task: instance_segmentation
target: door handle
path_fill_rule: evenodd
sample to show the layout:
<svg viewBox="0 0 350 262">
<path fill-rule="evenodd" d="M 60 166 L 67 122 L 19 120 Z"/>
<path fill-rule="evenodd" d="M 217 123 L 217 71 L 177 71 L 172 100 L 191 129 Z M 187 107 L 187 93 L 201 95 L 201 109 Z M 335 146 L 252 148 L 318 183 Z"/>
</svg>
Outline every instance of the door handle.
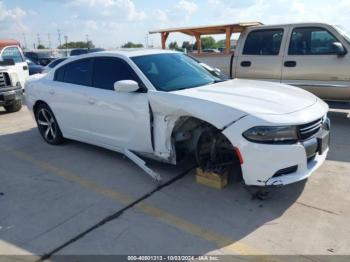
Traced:
<svg viewBox="0 0 350 262">
<path fill-rule="evenodd" d="M 28 66 L 23 66 L 23 70 L 28 70 Z"/>
<path fill-rule="evenodd" d="M 242 67 L 250 67 L 251 65 L 251 61 L 242 61 L 241 64 Z"/>
<path fill-rule="evenodd" d="M 284 64 L 285 67 L 296 67 L 297 64 L 296 61 L 285 61 Z"/>
<path fill-rule="evenodd" d="M 89 98 L 88 103 L 92 105 L 95 104 L 95 99 L 91 98 Z"/>
<path fill-rule="evenodd" d="M 52 95 L 56 94 L 55 93 L 55 91 L 51 89 L 50 88 L 49 93 Z"/>
</svg>

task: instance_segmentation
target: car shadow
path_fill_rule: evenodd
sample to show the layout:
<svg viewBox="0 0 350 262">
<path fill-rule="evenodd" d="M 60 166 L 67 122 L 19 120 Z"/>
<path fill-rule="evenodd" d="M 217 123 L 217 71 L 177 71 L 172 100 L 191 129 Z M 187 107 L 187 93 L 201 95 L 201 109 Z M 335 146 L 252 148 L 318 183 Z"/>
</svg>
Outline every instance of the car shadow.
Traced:
<svg viewBox="0 0 350 262">
<path fill-rule="evenodd" d="M 189 172 L 187 175 L 166 187 L 155 192 L 146 199 L 150 204 L 166 210 L 171 214 L 185 220 L 210 232 L 217 232 L 227 237 L 217 243 L 217 247 L 225 247 L 247 236 L 264 225 L 273 225 L 275 219 L 279 218 L 299 197 L 304 189 L 305 181 L 282 187 L 270 188 L 268 197 L 263 201 L 254 196 L 255 189 L 247 187 L 240 183 L 232 183 L 223 190 L 217 190 L 200 185 L 195 182 L 194 172 Z M 125 177 L 117 177 L 104 170 L 111 170 L 102 168 L 104 157 L 123 165 L 131 165 L 127 167 L 133 170 L 138 168 L 126 161 L 122 155 L 114 152 L 74 141 L 68 141 L 64 145 L 55 147 L 48 145 L 44 142 L 35 127 L 18 133 L 5 134 L 0 136 L 0 153 L 10 154 L 8 148 L 19 151 L 21 156 L 25 159 L 29 156 L 42 162 L 50 156 L 50 166 L 61 168 L 64 158 L 71 158 L 73 163 L 79 159 L 75 160 L 75 155 L 90 155 L 78 165 L 74 167 L 76 173 L 83 175 L 86 179 L 90 179 L 87 173 L 91 166 L 91 159 L 95 159 L 94 167 L 99 170 L 97 183 L 104 181 L 112 181 L 116 184 L 126 182 L 121 180 Z M 70 209 L 69 199 L 63 198 L 59 200 L 63 202 L 60 209 L 54 207 L 50 210 L 45 210 L 50 216 L 42 216 L 38 222 L 31 220 L 28 228 L 26 214 L 22 213 L 27 209 L 1 210 L 6 216 L 0 217 L 0 221 L 11 216 L 14 220 L 8 221 L 16 230 L 17 234 L 24 228 L 26 235 L 30 235 L 35 231 L 45 235 L 48 230 L 45 226 L 49 228 L 60 227 L 63 232 L 70 230 L 71 225 L 66 227 L 66 223 L 72 223 L 66 210 Z M 15 166 L 10 173 L 17 179 L 16 183 L 11 184 L 11 180 L 7 180 L 11 185 L 3 184 L 6 195 L 0 198 L 0 202 L 7 201 L 4 207 L 21 206 L 23 203 L 16 203 L 16 198 L 12 198 L 11 194 L 5 190 L 7 186 L 15 191 L 15 187 L 22 187 L 32 179 L 38 181 L 39 177 L 29 171 L 35 168 L 33 163 L 18 163 L 23 166 L 17 170 Z M 0 239 L 6 242 L 40 256 L 43 252 L 41 245 L 46 246 L 48 240 L 44 237 L 41 244 L 39 237 L 35 240 L 37 244 L 21 246 L 22 241 L 17 238 L 22 236 L 8 234 L 4 236 L 0 235 Z M 40 207 L 45 206 L 50 207 L 49 199 L 27 196 L 31 213 L 40 212 Z M 129 187 L 139 190 L 140 183 L 139 176 L 128 175 Z M 61 234 L 50 234 L 50 242 L 62 244 L 70 238 L 65 239 Z M 168 170 L 175 167 L 169 165 L 151 161 L 150 167 L 160 170 Z M 200 245 L 195 248 L 195 253 L 203 254 L 213 250 L 206 245 Z M 89 205 L 89 201 L 93 202 L 94 191 L 89 198 L 82 200 L 84 204 Z M 159 252 L 158 246 L 151 246 L 152 250 L 147 250 L 153 254 Z M 113 188 L 112 182 L 102 185 L 107 188 Z M 173 176 L 178 175 L 178 170 L 174 168 Z M 51 246 L 46 253 L 58 246 Z M 157 183 L 153 183 L 153 190 L 157 187 Z M 36 190 L 45 191 L 45 188 L 37 188 Z M 108 197 L 102 195 L 108 203 Z M 151 178 L 145 176 L 143 181 Z M 78 229 L 80 221 L 76 221 Z M 166 234 L 160 238 L 167 238 Z M 96 218 L 95 224 L 100 221 Z M 103 206 L 103 201 L 98 204 Z M 57 217 L 62 217 L 58 222 Z M 67 217 L 61 215 L 67 213 Z M 56 169 L 50 167 L 51 171 Z M 120 165 L 121 169 L 126 168 Z M 50 177 L 50 173 L 45 175 Z"/>
</svg>

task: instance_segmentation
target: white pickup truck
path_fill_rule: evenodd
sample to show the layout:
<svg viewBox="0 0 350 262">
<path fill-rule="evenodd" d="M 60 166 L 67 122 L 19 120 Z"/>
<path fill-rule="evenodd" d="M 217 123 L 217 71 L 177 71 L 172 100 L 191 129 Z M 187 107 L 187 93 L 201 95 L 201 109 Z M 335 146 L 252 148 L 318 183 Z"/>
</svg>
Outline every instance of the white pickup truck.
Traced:
<svg viewBox="0 0 350 262">
<path fill-rule="evenodd" d="M 341 29 L 335 26 L 321 23 L 302 23 L 298 24 L 268 25 L 248 27 L 240 34 L 235 52 L 230 61 L 229 57 L 225 56 L 217 57 L 197 57 L 203 62 L 221 69 L 224 73 L 229 74 L 234 78 L 254 79 L 285 83 L 303 88 L 326 100 L 350 101 L 350 36 Z"/>
<path fill-rule="evenodd" d="M 28 66 L 25 60 L 22 50 L 18 41 L 14 40 L 0 40 L 0 107 L 4 107 L 6 111 L 10 113 L 20 111 L 22 104 L 22 95 L 24 84 L 26 79 L 29 75 L 28 70 Z"/>
</svg>

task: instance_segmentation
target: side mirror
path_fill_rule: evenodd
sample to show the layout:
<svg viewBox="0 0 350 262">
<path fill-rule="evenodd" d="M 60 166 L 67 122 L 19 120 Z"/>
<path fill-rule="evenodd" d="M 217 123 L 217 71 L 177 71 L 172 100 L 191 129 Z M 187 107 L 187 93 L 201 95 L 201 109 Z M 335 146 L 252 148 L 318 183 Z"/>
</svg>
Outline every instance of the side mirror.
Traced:
<svg viewBox="0 0 350 262">
<path fill-rule="evenodd" d="M 339 42 L 334 42 L 332 45 L 332 47 L 335 53 L 339 56 L 343 56 L 347 54 L 347 52 L 343 45 Z"/>
<path fill-rule="evenodd" d="M 140 89 L 140 88 L 137 82 L 133 80 L 122 80 L 114 83 L 114 87 L 115 91 L 122 92 L 134 92 Z"/>
</svg>

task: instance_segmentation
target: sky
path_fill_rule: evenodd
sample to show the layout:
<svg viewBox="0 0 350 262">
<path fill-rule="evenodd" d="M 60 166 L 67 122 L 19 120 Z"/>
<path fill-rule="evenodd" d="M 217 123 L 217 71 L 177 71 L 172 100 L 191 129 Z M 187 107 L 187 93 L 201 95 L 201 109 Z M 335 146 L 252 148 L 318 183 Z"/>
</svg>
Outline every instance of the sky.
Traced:
<svg viewBox="0 0 350 262">
<path fill-rule="evenodd" d="M 324 22 L 343 26 L 346 30 L 350 31 L 350 0 L 338 0 L 333 2 L 328 0 L 210 0 L 84 0 L 0 0 L 0 39 L 13 38 L 19 40 L 22 44 L 32 48 L 34 44 L 38 44 L 38 35 L 42 44 L 46 46 L 57 47 L 59 43 L 58 30 L 61 34 L 61 42 L 66 35 L 69 41 L 81 41 L 92 40 L 96 46 L 107 48 L 116 48 L 129 41 L 145 44 L 147 42 L 156 46 L 160 46 L 160 35 L 148 35 L 148 31 L 162 28 L 209 25 L 254 21 L 259 21 L 265 24 L 271 24 L 297 22 Z M 192 37 L 177 33 L 169 35 L 168 42 L 176 41 L 181 45 L 182 41 L 195 42 Z M 225 36 L 215 36 L 216 39 L 223 39 Z"/>
</svg>

